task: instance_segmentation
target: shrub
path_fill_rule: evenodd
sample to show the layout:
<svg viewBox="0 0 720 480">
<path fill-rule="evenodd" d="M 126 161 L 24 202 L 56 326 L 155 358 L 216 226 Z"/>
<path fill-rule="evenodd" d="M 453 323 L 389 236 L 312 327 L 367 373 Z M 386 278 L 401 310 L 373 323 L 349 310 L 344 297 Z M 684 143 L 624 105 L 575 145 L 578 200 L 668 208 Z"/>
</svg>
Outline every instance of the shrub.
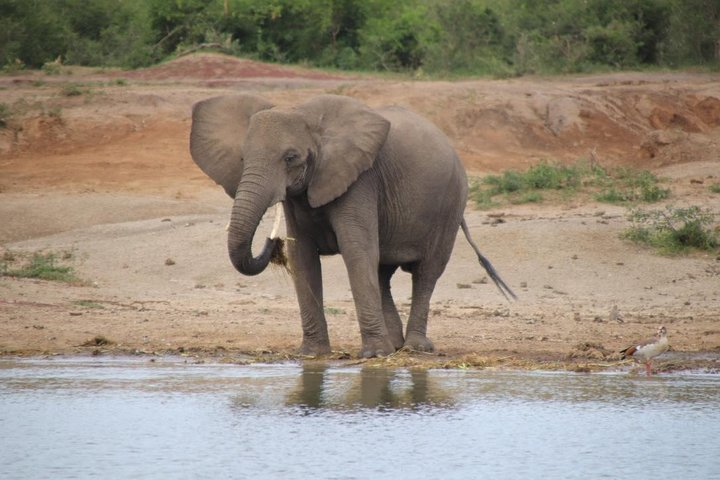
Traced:
<svg viewBox="0 0 720 480">
<path fill-rule="evenodd" d="M 674 208 L 669 206 L 664 210 L 645 211 L 641 210 L 632 210 L 628 216 L 633 225 L 623 233 L 624 237 L 632 241 L 650 246 L 665 254 L 681 253 L 693 249 L 705 250 L 707 251 L 716 249 L 720 244 L 716 233 L 713 229 L 714 215 L 710 210 L 704 210 L 696 206 L 684 208 Z"/>
<path fill-rule="evenodd" d="M 551 189 L 574 188 L 578 186 L 580 182 L 580 169 L 577 165 L 573 167 L 571 166 L 555 165 L 543 162 L 530 168 L 525 176 L 528 187 L 536 189 Z"/>
<path fill-rule="evenodd" d="M 519 172 L 512 170 L 507 170 L 501 175 L 490 175 L 485 177 L 479 182 L 474 182 L 470 187 L 470 195 L 479 208 L 488 208 L 498 205 L 492 200 L 495 195 L 504 195 L 509 202 L 515 204 L 542 202 L 544 198 L 540 191 L 545 190 L 561 191 L 562 190 L 573 191 L 581 184 L 586 168 L 579 164 L 567 166 L 546 162 L 542 162 L 531 167 L 525 172 Z"/>
</svg>

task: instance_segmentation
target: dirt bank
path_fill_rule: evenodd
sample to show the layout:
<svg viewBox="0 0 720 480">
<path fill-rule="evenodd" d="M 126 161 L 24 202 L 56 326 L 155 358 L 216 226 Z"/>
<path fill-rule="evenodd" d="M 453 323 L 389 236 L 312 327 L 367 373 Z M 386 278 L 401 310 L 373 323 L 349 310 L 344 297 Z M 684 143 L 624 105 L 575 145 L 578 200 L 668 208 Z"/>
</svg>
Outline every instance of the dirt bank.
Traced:
<svg viewBox="0 0 720 480">
<path fill-rule="evenodd" d="M 63 354 L 81 352 L 152 352 L 237 358 L 238 354 L 290 356 L 301 338 L 292 284 L 284 271 L 270 270 L 252 279 L 235 273 L 226 257 L 224 231 L 231 201 L 192 164 L 187 148 L 191 104 L 209 96 L 246 92 L 263 95 L 282 106 L 322 93 L 348 94 L 373 105 L 402 104 L 430 118 L 449 135 L 472 175 L 526 167 L 542 160 L 569 162 L 590 158 L 605 166 L 623 165 L 649 169 L 664 178 L 673 205 L 699 205 L 720 213 L 720 196 L 707 188 L 720 180 L 720 83 L 717 75 L 679 73 L 621 74 L 585 77 L 435 82 L 360 78 L 261 64 L 215 55 L 196 55 L 153 68 L 129 72 L 97 71 L 67 67 L 58 77 L 35 73 L 0 77 L 0 92 L 11 114 L 0 134 L 0 249 L 18 258 L 33 252 L 60 252 L 83 281 L 79 285 L 0 277 L 0 352 L 7 354 Z M 626 208 L 573 198 L 559 203 L 509 207 L 487 212 L 468 206 L 467 219 L 477 241 L 521 299 L 508 304 L 486 279 L 464 240 L 459 238 L 451 262 L 435 293 L 429 333 L 441 355 L 399 356 L 391 360 L 406 363 L 547 366 L 585 369 L 617 366 L 617 350 L 666 324 L 674 351 L 666 356 L 662 368 L 720 367 L 720 254 L 662 257 L 619 238 L 627 223 Z M 359 345 L 359 334 L 346 276 L 339 257 L 324 259 L 327 311 L 335 357 L 353 356 Z M 403 315 L 408 314 L 410 290 L 407 276 L 399 275 L 393 286 Z"/>
</svg>

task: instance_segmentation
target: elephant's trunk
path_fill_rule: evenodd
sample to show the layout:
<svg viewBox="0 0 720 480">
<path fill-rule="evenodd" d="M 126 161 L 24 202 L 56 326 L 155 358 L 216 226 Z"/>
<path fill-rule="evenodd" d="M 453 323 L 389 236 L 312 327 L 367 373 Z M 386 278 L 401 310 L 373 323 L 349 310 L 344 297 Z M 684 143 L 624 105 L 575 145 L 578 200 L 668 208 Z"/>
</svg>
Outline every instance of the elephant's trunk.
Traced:
<svg viewBox="0 0 720 480">
<path fill-rule="evenodd" d="M 274 199 L 272 194 L 268 192 L 257 192 L 258 183 L 249 181 L 246 174 L 241 182 L 236 193 L 230 221 L 228 237 L 228 248 L 231 261 L 235 268 L 244 275 L 256 275 L 264 271 L 270 261 L 273 251 L 276 247 L 277 238 L 267 238 L 261 252 L 255 257 L 252 253 L 252 244 L 255 233 L 264 213 L 270 206 Z"/>
</svg>

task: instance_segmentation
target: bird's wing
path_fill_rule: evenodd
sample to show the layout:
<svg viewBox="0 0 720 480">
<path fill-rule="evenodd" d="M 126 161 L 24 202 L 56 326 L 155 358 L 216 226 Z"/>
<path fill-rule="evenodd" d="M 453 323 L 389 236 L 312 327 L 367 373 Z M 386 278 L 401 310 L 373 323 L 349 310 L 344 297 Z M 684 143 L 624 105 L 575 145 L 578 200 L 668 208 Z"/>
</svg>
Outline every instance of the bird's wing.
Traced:
<svg viewBox="0 0 720 480">
<path fill-rule="evenodd" d="M 628 347 L 624 349 L 619 352 L 623 356 L 620 358 L 624 359 L 630 357 L 632 357 L 637 350 L 641 345 L 639 344 L 640 345 L 636 345 Z"/>
</svg>

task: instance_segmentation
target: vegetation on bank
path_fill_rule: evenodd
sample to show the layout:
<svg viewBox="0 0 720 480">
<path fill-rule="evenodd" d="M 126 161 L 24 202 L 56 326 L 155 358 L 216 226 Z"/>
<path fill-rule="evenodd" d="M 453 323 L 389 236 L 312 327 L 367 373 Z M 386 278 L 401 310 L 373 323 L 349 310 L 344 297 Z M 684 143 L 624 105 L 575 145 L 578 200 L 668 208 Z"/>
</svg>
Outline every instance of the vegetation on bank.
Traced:
<svg viewBox="0 0 720 480">
<path fill-rule="evenodd" d="M 51 62 L 82 65 L 133 68 L 151 65 L 171 56 L 206 48 L 266 61 L 296 63 L 347 70 L 406 71 L 435 75 L 480 74 L 507 76 L 534 73 L 559 73 L 614 69 L 701 66 L 715 67 L 718 63 L 717 41 L 720 37 L 720 3 L 716 0 L 92 0 L 0 0 L 0 67 L 7 71 L 26 67 L 54 69 Z"/>
<path fill-rule="evenodd" d="M 661 186 L 661 180 L 648 171 L 631 169 L 624 167 L 608 170 L 597 165 L 580 162 L 572 165 L 562 165 L 542 162 L 523 172 L 508 170 L 499 175 L 490 175 L 470 181 L 470 198 L 479 209 L 495 208 L 507 204 L 535 203 L 544 201 L 548 196 L 550 200 L 567 199 L 580 194 L 600 202 L 624 205 L 630 208 L 628 216 L 631 225 L 622 233 L 622 237 L 639 244 L 648 246 L 663 254 L 680 254 L 696 250 L 720 253 L 720 227 L 715 220 L 715 214 L 710 210 L 695 206 L 681 207 L 667 206 L 663 209 L 647 210 L 636 205 L 656 202 L 670 198 L 670 190 Z"/>
<path fill-rule="evenodd" d="M 567 165 L 541 162 L 522 172 L 508 170 L 499 175 L 489 175 L 471 182 L 470 187 L 470 197 L 478 208 L 491 208 L 504 204 L 540 203 L 547 198 L 569 198 L 579 193 L 589 194 L 597 201 L 616 204 L 631 204 L 639 202 L 651 203 L 666 199 L 670 194 L 670 190 L 660 186 L 660 180 L 651 172 L 623 167 L 607 169 L 595 164 L 584 162 Z"/>
<path fill-rule="evenodd" d="M 720 242 L 717 231 L 713 227 L 714 223 L 714 214 L 708 209 L 703 209 L 697 206 L 683 207 L 678 208 L 668 206 L 663 210 L 652 210 L 634 209 L 629 213 L 628 217 L 632 224 L 624 233 L 624 237 L 637 243 L 649 246 L 664 254 L 675 254 L 687 252 L 691 250 L 714 251 L 720 247 Z"/>
</svg>

